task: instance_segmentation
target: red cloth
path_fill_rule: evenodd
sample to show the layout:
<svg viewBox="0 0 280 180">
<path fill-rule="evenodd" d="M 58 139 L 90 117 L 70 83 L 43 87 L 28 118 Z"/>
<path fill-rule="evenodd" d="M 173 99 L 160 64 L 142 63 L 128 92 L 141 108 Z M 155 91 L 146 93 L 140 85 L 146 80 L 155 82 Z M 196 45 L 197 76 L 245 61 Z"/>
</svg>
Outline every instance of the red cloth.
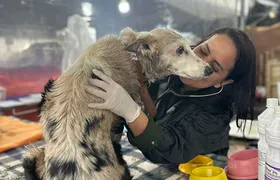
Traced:
<svg viewBox="0 0 280 180">
<path fill-rule="evenodd" d="M 4 87 L 8 90 L 7 91 L 6 97 L 17 96 L 25 95 L 35 93 L 40 93 L 44 90 L 44 86 L 50 78 L 56 79 L 60 76 L 61 72 L 61 71 L 60 67 L 56 66 L 45 66 L 43 67 L 28 67 L 20 68 L 8 69 L 0 68 L 0 86 Z"/>
</svg>

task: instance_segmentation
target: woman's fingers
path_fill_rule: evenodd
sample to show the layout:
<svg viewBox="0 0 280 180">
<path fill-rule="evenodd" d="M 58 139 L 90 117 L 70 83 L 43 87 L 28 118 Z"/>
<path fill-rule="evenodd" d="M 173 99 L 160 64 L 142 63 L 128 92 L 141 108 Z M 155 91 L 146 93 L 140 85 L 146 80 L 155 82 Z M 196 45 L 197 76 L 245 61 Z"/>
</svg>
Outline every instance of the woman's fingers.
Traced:
<svg viewBox="0 0 280 180">
<path fill-rule="evenodd" d="M 98 109 L 107 109 L 107 105 L 104 103 L 90 103 L 89 105 L 88 103 L 88 107 Z"/>
<path fill-rule="evenodd" d="M 93 79 L 91 78 L 88 80 L 89 84 L 100 88 L 104 90 L 105 91 L 107 91 L 109 87 L 109 84 L 103 81 L 98 79 Z"/>
<path fill-rule="evenodd" d="M 92 72 L 102 80 L 110 84 L 111 82 L 112 84 L 113 80 L 111 78 L 100 71 L 95 69 L 93 69 Z"/>
<path fill-rule="evenodd" d="M 93 87 L 87 86 L 85 87 L 85 91 L 92 95 L 94 95 L 100 98 L 101 98 L 105 99 L 106 97 L 106 92 L 103 91 L 99 89 Z"/>
</svg>

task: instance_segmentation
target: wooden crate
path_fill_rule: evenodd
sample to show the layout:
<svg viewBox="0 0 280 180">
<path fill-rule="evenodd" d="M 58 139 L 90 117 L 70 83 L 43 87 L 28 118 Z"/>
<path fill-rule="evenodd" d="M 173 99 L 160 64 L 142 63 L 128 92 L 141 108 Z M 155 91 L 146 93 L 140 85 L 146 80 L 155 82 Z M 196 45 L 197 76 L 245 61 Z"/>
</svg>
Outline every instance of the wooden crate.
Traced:
<svg viewBox="0 0 280 180">
<path fill-rule="evenodd" d="M 280 81 L 280 58 L 273 58 L 275 59 L 268 60 L 266 63 L 266 71 L 265 78 L 266 96 L 268 98 L 278 98 L 278 94 L 277 83 L 278 82 Z"/>
<path fill-rule="evenodd" d="M 275 59 L 275 58 L 280 59 L 280 46 L 278 46 L 270 50 L 260 54 L 257 58 L 256 70 L 257 74 L 256 76 L 257 80 L 257 85 L 260 86 L 266 86 L 267 72 L 267 64 L 270 60 Z"/>
<path fill-rule="evenodd" d="M 256 49 L 257 61 L 257 85 L 260 86 L 266 86 L 266 63 L 271 59 L 275 58 L 279 58 L 280 60 L 280 22 L 274 24 L 270 26 L 246 26 L 245 31 L 246 33 L 252 41 Z"/>
</svg>

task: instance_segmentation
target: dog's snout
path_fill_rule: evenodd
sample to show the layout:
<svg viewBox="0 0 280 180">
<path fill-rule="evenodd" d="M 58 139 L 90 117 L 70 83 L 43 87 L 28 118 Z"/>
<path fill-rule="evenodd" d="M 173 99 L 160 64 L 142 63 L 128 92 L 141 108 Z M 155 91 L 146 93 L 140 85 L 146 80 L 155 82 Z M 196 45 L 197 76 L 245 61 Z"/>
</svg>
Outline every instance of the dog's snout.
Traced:
<svg viewBox="0 0 280 180">
<path fill-rule="evenodd" d="M 214 71 L 211 67 L 207 66 L 206 67 L 204 71 L 205 76 L 207 76 L 211 75 Z"/>
</svg>

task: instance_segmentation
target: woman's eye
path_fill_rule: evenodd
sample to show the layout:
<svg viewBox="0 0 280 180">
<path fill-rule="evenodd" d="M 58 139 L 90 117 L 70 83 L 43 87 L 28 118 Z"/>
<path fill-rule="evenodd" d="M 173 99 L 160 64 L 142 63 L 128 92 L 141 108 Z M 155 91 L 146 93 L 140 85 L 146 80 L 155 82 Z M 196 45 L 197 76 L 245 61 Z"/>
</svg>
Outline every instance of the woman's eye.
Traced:
<svg viewBox="0 0 280 180">
<path fill-rule="evenodd" d="M 214 72 L 218 72 L 215 67 L 212 67 L 214 71 Z"/>
<path fill-rule="evenodd" d="M 208 56 L 207 55 L 201 48 L 201 52 L 204 56 Z"/>
<path fill-rule="evenodd" d="M 184 49 L 181 45 L 176 51 L 177 55 L 179 55 L 179 56 L 183 54 L 184 53 Z"/>
<path fill-rule="evenodd" d="M 214 71 L 214 72 L 218 72 L 217 67 L 214 66 L 216 65 L 213 65 L 211 66 Z"/>
</svg>

